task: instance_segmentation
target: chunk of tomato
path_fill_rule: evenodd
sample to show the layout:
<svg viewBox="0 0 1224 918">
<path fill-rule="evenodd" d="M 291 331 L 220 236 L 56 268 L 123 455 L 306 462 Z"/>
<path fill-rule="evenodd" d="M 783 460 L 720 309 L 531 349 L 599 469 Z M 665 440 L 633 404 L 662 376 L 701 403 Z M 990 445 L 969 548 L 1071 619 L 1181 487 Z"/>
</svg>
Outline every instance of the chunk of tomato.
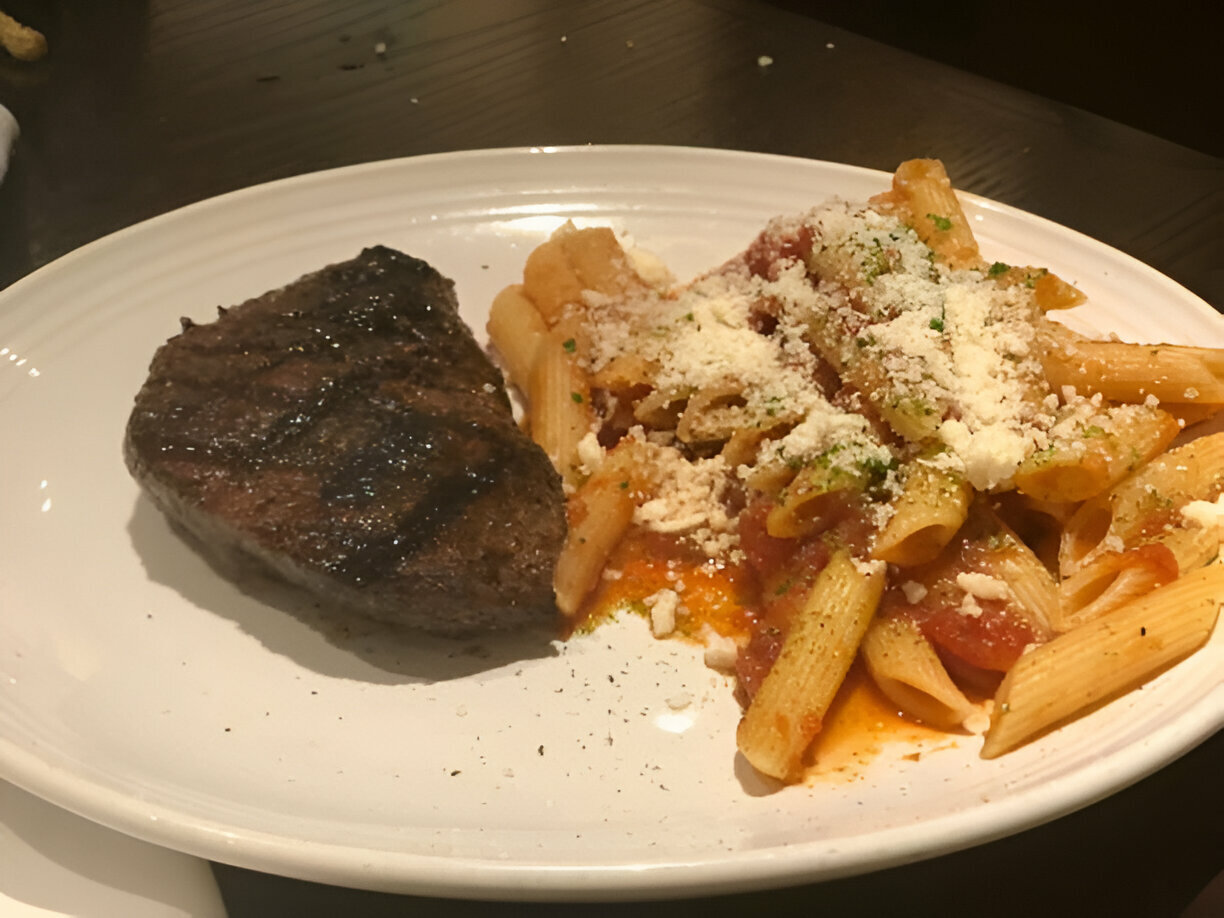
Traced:
<svg viewBox="0 0 1224 918">
<path fill-rule="evenodd" d="M 958 607 L 947 605 L 925 610 L 917 616 L 920 629 L 927 638 L 941 652 L 952 655 L 975 667 L 1004 673 L 1016 662 L 1026 646 L 1037 641 L 1036 636 L 1027 623 L 1009 612 L 1002 601 L 980 599 L 976 601 L 981 614 L 968 615 Z"/>
</svg>

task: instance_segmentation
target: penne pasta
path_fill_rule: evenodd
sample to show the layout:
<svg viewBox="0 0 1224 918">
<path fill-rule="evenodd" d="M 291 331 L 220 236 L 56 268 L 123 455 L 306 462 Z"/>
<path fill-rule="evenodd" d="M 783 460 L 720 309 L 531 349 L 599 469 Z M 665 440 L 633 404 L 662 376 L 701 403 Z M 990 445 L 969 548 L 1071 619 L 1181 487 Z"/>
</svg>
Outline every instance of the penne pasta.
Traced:
<svg viewBox="0 0 1224 918">
<path fill-rule="evenodd" d="M 1054 388 L 1071 387 L 1083 394 L 1100 394 L 1111 401 L 1141 403 L 1150 397 L 1159 401 L 1161 407 L 1176 414 L 1180 406 L 1202 413 L 1224 404 L 1224 368 L 1217 352 L 1204 348 L 1168 345 L 1143 345 L 1113 340 L 1099 341 L 1087 339 L 1056 323 L 1044 324 L 1041 356 L 1046 376 Z"/>
<path fill-rule="evenodd" d="M 1219 550 L 1218 533 L 1191 523 L 1168 531 L 1151 541 L 1125 551 L 1106 551 L 1095 555 L 1091 561 L 1080 567 L 1059 585 L 1059 600 L 1052 624 L 1056 631 L 1065 631 L 1091 620 L 1215 558 Z"/>
<path fill-rule="evenodd" d="M 642 286 L 641 280 L 630 265 L 623 249 L 612 230 L 606 227 L 595 227 L 578 230 L 568 223 L 554 237 L 560 242 L 568 262 L 584 290 L 608 297 L 623 297 Z"/>
<path fill-rule="evenodd" d="M 856 654 L 880 598 L 886 576 L 883 563 L 862 570 L 844 553 L 837 553 L 819 575 L 798 616 L 791 627 L 777 659 L 754 696 L 737 729 L 737 744 L 742 754 L 758 771 L 779 779 L 793 778 Z"/>
<path fill-rule="evenodd" d="M 768 533 L 775 538 L 794 538 L 805 534 L 822 522 L 822 514 L 826 512 L 843 496 L 861 491 L 864 483 L 862 479 L 833 468 L 818 466 L 809 466 L 799 471 L 780 493 L 777 504 L 770 510 L 766 523 Z"/>
<path fill-rule="evenodd" d="M 658 388 L 636 402 L 633 413 L 634 418 L 651 429 L 675 431 L 686 407 L 690 393 Z"/>
<path fill-rule="evenodd" d="M 998 285 L 1022 287 L 1032 291 L 1033 300 L 1041 311 L 1072 308 L 1083 303 L 1086 298 L 1083 293 L 1044 268 L 1013 266 L 996 262 L 987 267 L 962 206 L 942 163 L 931 158 L 903 162 L 895 172 L 891 192 L 876 199 L 882 204 L 903 213 L 922 239 L 931 247 L 939 258 L 954 268 L 983 269 Z"/>
<path fill-rule="evenodd" d="M 658 368 L 639 354 L 628 353 L 618 355 L 610 361 L 600 370 L 592 375 L 591 381 L 592 385 L 612 391 L 625 392 L 641 387 L 653 387 Z"/>
<path fill-rule="evenodd" d="M 954 683 L 935 650 L 914 621 L 902 617 L 875 618 L 869 628 L 862 643 L 862 654 L 869 673 L 879 689 L 906 714 L 934 727 L 949 730 L 958 729 L 977 711 L 976 707 Z"/>
<path fill-rule="evenodd" d="M 646 286 L 629 263 L 624 251 L 614 233 L 606 227 L 579 229 L 567 221 L 548 240 L 530 252 L 524 267 L 523 290 L 551 326 L 572 308 L 585 309 L 591 293 L 604 297 L 621 296 Z"/>
<path fill-rule="evenodd" d="M 1216 621 L 1224 588 L 1224 564 L 1202 568 L 1025 653 L 1005 677 L 995 697 L 991 724 L 983 742 L 982 757 L 993 758 L 1156 674 L 1160 669 L 1192 652 L 1206 641 Z"/>
<path fill-rule="evenodd" d="M 591 407 L 591 393 L 585 374 L 577 367 L 567 351 L 566 343 L 569 339 L 554 331 L 543 338 L 538 348 L 529 378 L 530 403 L 528 413 L 531 435 L 543 449 L 563 479 L 572 484 L 581 477 L 578 444 L 592 429 L 594 414 Z"/>
<path fill-rule="evenodd" d="M 1060 567 L 1063 577 L 1068 577 L 1103 553 L 1131 548 L 1157 539 L 1170 532 L 1185 528 L 1187 523 L 1179 511 L 1192 500 L 1215 500 L 1224 489 L 1224 432 L 1199 438 L 1158 457 L 1121 482 L 1107 493 L 1083 504 L 1065 525 L 1060 548 Z"/>
<path fill-rule="evenodd" d="M 1030 455 L 1018 467 L 1014 480 L 1018 490 L 1039 501 L 1069 503 L 1087 500 L 1107 490 L 1165 450 L 1181 430 L 1176 417 L 1158 408 L 1144 405 L 1125 405 L 1092 412 L 1082 419 L 1070 418 L 1069 422 L 1055 426 L 1070 428 L 1057 434 L 1051 446 Z"/>
<path fill-rule="evenodd" d="M 547 324 L 532 300 L 525 295 L 522 285 L 513 285 L 502 290 L 492 301 L 487 327 L 491 342 L 500 356 L 510 381 L 530 400 L 530 384 L 531 373 L 537 351 L 548 331 Z"/>
<path fill-rule="evenodd" d="M 1020 286 L 1031 290 L 1034 302 L 1042 312 L 1072 308 L 1086 302 L 1086 297 L 1081 291 L 1044 268 L 1010 266 L 995 262 L 986 272 L 1002 286 Z"/>
<path fill-rule="evenodd" d="M 747 427 L 742 393 L 734 382 L 729 381 L 718 385 L 705 387 L 693 393 L 688 399 L 676 425 L 676 435 L 682 442 L 690 444 L 714 442 L 726 442 L 738 431 Z"/>
<path fill-rule="evenodd" d="M 569 502 L 569 530 L 556 567 L 554 586 L 559 610 L 570 620 L 578 617 L 584 601 L 594 588 L 615 546 L 619 544 L 632 523 L 636 498 L 646 486 L 649 462 L 633 442 L 626 442 L 606 456 L 598 469 L 578 488 Z"/>
<path fill-rule="evenodd" d="M 571 525 L 566 542 L 558 559 L 554 581 L 558 609 L 569 618 L 577 617 L 584 600 L 594 587 L 613 549 L 620 541 L 632 521 L 634 506 L 631 497 L 617 482 L 598 478 L 582 488 L 575 499 L 581 512 Z"/>
<path fill-rule="evenodd" d="M 1043 501 L 1032 498 L 1019 491 L 1011 491 L 994 497 L 992 505 L 1000 519 L 1034 554 L 1048 571 L 1057 573 L 1061 535 L 1067 521 L 1076 511 L 1081 504 L 1075 503 Z"/>
<path fill-rule="evenodd" d="M 1031 547 L 1004 528 L 994 564 L 998 577 L 1005 583 L 1023 611 L 1025 620 L 1039 638 L 1047 637 L 1053 629 L 1053 624 L 1061 607 L 1057 586 L 1051 573 Z"/>
<path fill-rule="evenodd" d="M 1052 621 L 1053 628 L 1059 632 L 1067 631 L 1094 619 L 1175 579 L 1179 573 L 1177 560 L 1169 549 L 1159 544 L 1147 544 L 1122 552 L 1105 552 L 1064 580 L 1059 586 L 1058 610 Z"/>
<path fill-rule="evenodd" d="M 1046 315 L 1084 303 L 1084 293 L 1044 268 L 987 261 L 941 162 L 915 159 L 899 166 L 890 188 L 863 204 L 838 200 L 769 223 L 738 257 L 678 286 L 640 252 L 624 249 L 612 229 L 563 226 L 528 256 L 521 283 L 502 290 L 491 307 L 489 333 L 510 378 L 528 396 L 527 423 L 565 482 L 571 528 L 554 576 L 558 605 L 572 629 L 615 608 L 649 615 L 652 634 L 720 635 L 719 668 L 735 671 L 745 705 L 736 744 L 755 770 L 786 782 L 801 781 L 810 748 L 853 660 L 860 659 L 880 690 L 906 713 L 938 728 L 959 731 L 982 711 L 968 699 L 999 690 L 983 755 L 996 756 L 1144 678 L 1200 644 L 1224 589 L 1219 570 L 1219 504 L 1224 488 L 1224 433 L 1191 438 L 1184 426 L 1224 408 L 1224 349 L 1087 340 Z"/>
<path fill-rule="evenodd" d="M 723 446 L 720 454 L 730 467 L 745 466 L 755 459 L 763 442 L 775 432 L 775 428 L 752 428 L 736 430 L 727 440 Z M 778 488 L 771 489 L 771 493 L 776 493 L 785 482 L 784 480 Z"/>
<path fill-rule="evenodd" d="M 892 516 L 876 538 L 872 548 L 872 557 L 903 567 L 921 564 L 934 560 L 963 524 L 967 516 L 972 496 L 972 489 L 961 475 L 921 462 L 911 465 L 900 495 L 894 503 Z"/>
<path fill-rule="evenodd" d="M 534 249 L 529 255 L 524 266 L 522 287 L 524 293 L 534 304 L 549 325 L 555 323 L 565 312 L 568 307 L 582 302 L 583 283 L 570 263 L 567 253 L 559 238 L 561 229 L 554 236 Z"/>
<path fill-rule="evenodd" d="M 893 182 L 894 201 L 908 213 L 911 222 L 921 238 L 945 261 L 954 268 L 971 268 L 981 266 L 983 260 L 970 226 L 942 163 L 932 158 L 906 161 L 896 171 Z"/>
<path fill-rule="evenodd" d="M 860 392 L 867 393 L 872 405 L 882 419 L 900 436 L 913 443 L 928 442 L 934 438 L 947 407 L 910 391 L 890 378 L 880 356 L 855 343 L 866 340 L 858 334 L 863 322 L 844 312 L 808 318 L 807 332 L 813 344 L 847 384 Z"/>
</svg>

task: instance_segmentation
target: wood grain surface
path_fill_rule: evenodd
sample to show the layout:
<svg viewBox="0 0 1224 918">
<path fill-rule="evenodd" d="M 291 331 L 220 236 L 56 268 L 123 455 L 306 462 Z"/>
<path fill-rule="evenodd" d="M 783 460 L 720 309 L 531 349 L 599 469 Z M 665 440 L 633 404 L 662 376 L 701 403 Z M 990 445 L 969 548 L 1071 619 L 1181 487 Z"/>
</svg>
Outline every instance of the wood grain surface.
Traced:
<svg viewBox="0 0 1224 918">
<path fill-rule="evenodd" d="M 907 156 L 938 155 L 961 187 L 1069 225 L 1150 263 L 1216 305 L 1224 303 L 1219 247 L 1224 210 L 1224 177 L 1219 160 L 1072 108 L 1029 95 L 788 12 L 739 0 L 633 0 L 554 3 L 543 0 L 336 3 L 325 0 L 126 2 L 29 4 L 28 18 L 49 35 L 53 53 L 37 66 L 3 60 L 0 95 L 24 128 L 10 180 L 0 187 L 3 219 L 0 284 L 94 238 L 163 211 L 249 184 L 348 163 L 446 150 L 541 144 L 630 143 L 685 144 L 782 153 L 889 169 Z"/>
</svg>

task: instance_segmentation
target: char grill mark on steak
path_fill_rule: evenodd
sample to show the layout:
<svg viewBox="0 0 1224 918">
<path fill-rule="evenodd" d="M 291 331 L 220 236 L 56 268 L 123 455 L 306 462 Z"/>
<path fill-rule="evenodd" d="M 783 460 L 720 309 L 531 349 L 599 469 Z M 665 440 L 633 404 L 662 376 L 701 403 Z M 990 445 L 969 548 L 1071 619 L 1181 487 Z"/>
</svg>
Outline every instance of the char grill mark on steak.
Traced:
<svg viewBox="0 0 1224 918">
<path fill-rule="evenodd" d="M 551 577 L 565 529 L 561 484 L 544 454 L 516 427 L 498 370 L 489 362 L 457 313 L 452 284 L 423 262 L 381 246 L 221 313 L 213 324 L 183 323 L 183 331 L 158 350 L 129 422 L 124 452 L 131 470 L 159 506 L 208 545 L 223 553 L 246 552 L 337 605 L 446 634 L 488 627 L 508 627 L 553 616 Z"/>
<path fill-rule="evenodd" d="M 497 471 L 506 459 L 499 450 L 485 448 L 472 424 L 456 425 L 451 419 L 419 413 L 407 406 L 400 424 L 388 440 L 381 441 L 355 459 L 350 465 L 335 470 L 319 483 L 321 500 L 356 510 L 369 507 L 390 488 L 396 488 L 395 478 L 403 474 L 426 482 L 413 507 L 398 516 L 385 531 L 324 564 L 331 573 L 360 585 L 380 578 L 394 568 L 395 559 L 413 555 L 432 540 L 473 499 L 496 485 Z M 463 445 L 479 447 L 476 455 L 461 453 Z M 442 465 L 446 470 L 440 473 L 429 472 L 429 466 Z"/>
</svg>

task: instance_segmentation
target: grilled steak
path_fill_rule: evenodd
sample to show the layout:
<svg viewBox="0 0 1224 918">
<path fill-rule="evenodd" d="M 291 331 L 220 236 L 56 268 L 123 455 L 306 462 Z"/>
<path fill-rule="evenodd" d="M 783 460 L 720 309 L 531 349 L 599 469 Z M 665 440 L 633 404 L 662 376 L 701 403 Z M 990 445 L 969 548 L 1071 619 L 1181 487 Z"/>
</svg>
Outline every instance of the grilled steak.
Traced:
<svg viewBox="0 0 1224 918">
<path fill-rule="evenodd" d="M 159 507 L 219 556 L 249 555 L 314 593 L 324 605 L 451 636 L 553 619 L 552 572 L 566 530 L 561 485 L 545 454 L 516 427 L 500 376 L 459 317 L 452 284 L 424 261 L 378 246 L 228 310 L 210 325 L 183 321 L 183 331 L 158 349 L 128 424 L 124 452 L 129 469 Z"/>
</svg>

